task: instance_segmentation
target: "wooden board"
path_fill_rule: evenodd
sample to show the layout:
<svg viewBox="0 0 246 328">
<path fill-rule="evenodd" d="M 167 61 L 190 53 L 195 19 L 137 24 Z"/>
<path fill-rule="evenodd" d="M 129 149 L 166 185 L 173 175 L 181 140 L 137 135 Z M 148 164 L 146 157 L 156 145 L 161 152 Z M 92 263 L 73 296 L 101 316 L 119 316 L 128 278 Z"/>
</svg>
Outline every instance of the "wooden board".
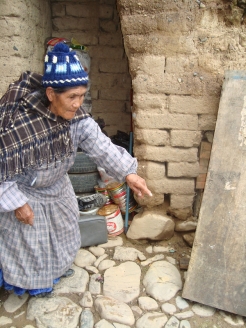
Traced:
<svg viewBox="0 0 246 328">
<path fill-rule="evenodd" d="M 246 187 L 246 71 L 228 71 L 225 75 L 216 126 L 207 179 L 200 211 L 198 225 L 187 276 L 183 291 L 184 298 L 240 315 L 246 316 Z"/>
</svg>

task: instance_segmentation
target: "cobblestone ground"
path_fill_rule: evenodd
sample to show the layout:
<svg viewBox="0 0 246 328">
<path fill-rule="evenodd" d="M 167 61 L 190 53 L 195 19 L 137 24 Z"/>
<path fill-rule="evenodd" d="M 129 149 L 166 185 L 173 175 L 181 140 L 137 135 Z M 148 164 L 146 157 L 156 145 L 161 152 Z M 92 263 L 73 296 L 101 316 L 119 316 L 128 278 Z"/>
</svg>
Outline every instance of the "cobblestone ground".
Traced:
<svg viewBox="0 0 246 328">
<path fill-rule="evenodd" d="M 108 243 L 97 247 L 86 248 L 80 249 L 75 260 L 75 276 L 68 278 L 64 278 L 54 287 L 54 294 L 52 298 L 33 298 L 26 294 L 21 297 L 16 297 L 13 293 L 0 289 L 0 327 L 13 328 L 31 328 L 35 327 L 42 328 L 125 328 L 129 327 L 146 328 L 221 328 L 240 326 L 245 327 L 245 318 L 237 316 L 185 300 L 181 296 L 186 273 L 185 269 L 180 270 L 180 261 L 190 258 L 191 248 L 186 245 L 180 235 L 176 234 L 171 240 L 158 242 L 129 240 L 122 234 L 114 238 L 110 238 Z"/>
</svg>

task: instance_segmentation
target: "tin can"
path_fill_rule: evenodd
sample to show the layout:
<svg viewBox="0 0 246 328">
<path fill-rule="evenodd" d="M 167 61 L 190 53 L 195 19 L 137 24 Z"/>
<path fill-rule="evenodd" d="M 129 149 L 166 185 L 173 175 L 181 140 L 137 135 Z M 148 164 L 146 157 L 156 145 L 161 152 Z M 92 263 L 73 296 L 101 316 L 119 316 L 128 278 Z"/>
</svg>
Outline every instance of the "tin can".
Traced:
<svg viewBox="0 0 246 328">
<path fill-rule="evenodd" d="M 94 188 L 96 192 L 96 193 L 100 193 L 107 197 L 106 205 L 112 204 L 114 202 L 111 199 L 107 189 L 106 188 L 102 188 L 97 185 Z"/>
<path fill-rule="evenodd" d="M 108 234 L 111 236 L 116 236 L 120 234 L 124 231 L 124 225 L 123 220 L 120 209 L 117 205 L 111 204 L 113 205 L 106 205 L 99 209 L 97 213 L 97 214 L 105 217 L 106 219 Z"/>
<path fill-rule="evenodd" d="M 126 207 L 127 191 L 126 193 L 127 188 L 125 187 L 127 187 L 126 183 L 121 183 L 115 182 L 108 185 L 107 184 L 107 189 L 109 193 L 111 198 L 115 204 L 119 205 L 119 207 L 122 213 L 125 214 L 126 212 Z M 137 206 L 137 204 L 132 194 L 132 193 L 130 189 L 130 196 L 128 210 L 129 213 L 133 211 Z"/>
<path fill-rule="evenodd" d="M 120 205 L 121 204 L 125 203 L 126 199 L 126 191 L 122 191 L 124 192 L 121 192 L 117 194 L 115 194 L 113 198 L 114 202 L 115 203 Z"/>
<path fill-rule="evenodd" d="M 113 198 L 115 194 L 116 195 L 124 191 L 126 191 L 126 184 L 124 183 L 115 182 L 111 183 L 107 185 L 107 189 L 112 198 Z"/>
</svg>

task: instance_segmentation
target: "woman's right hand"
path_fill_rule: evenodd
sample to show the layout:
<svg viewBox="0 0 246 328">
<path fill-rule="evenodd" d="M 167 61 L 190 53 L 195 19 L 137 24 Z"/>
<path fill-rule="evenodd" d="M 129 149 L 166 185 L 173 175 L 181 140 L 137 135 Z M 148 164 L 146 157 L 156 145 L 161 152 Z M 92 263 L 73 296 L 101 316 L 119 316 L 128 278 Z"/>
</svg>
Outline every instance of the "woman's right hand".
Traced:
<svg viewBox="0 0 246 328">
<path fill-rule="evenodd" d="M 15 215 L 18 220 L 24 224 L 28 224 L 32 226 L 33 224 L 34 217 L 34 213 L 31 207 L 26 203 L 21 207 L 17 208 L 15 211 Z"/>
</svg>

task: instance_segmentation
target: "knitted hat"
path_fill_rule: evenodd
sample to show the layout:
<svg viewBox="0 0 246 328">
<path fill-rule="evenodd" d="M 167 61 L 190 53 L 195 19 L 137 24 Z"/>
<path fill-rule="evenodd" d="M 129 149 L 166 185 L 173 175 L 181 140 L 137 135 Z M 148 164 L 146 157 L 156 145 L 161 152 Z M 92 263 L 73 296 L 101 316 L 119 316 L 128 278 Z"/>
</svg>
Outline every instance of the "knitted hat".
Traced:
<svg viewBox="0 0 246 328">
<path fill-rule="evenodd" d="M 71 87 L 83 85 L 88 85 L 88 75 L 85 71 L 80 62 L 75 52 L 76 51 L 71 51 L 67 45 L 63 43 L 59 43 L 54 46 L 52 51 L 48 53 L 45 57 L 44 74 L 42 78 L 42 84 L 45 88 L 50 86 L 56 88 L 67 87 Z"/>
</svg>

